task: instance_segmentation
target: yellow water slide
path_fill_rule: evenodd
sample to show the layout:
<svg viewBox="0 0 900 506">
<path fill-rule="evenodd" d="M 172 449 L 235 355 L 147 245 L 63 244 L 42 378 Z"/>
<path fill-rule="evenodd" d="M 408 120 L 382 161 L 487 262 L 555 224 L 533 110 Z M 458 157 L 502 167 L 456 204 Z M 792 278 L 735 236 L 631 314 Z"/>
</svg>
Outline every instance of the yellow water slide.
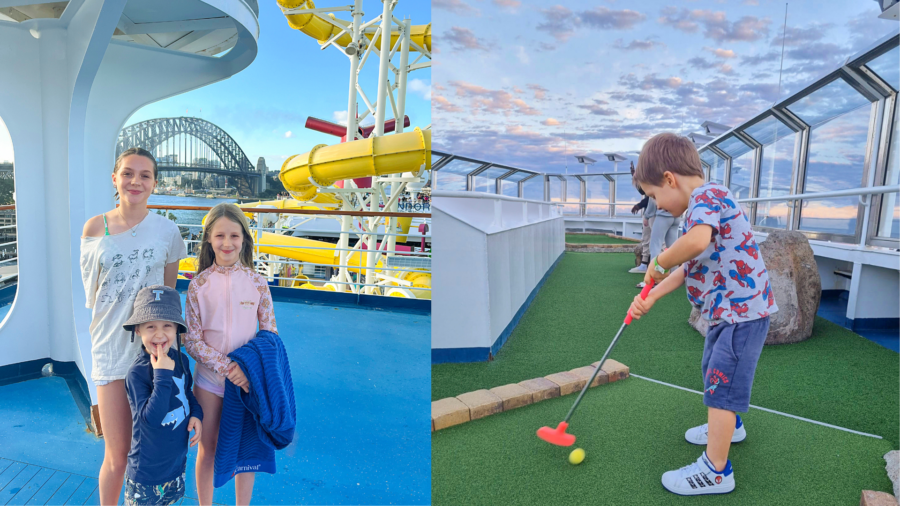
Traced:
<svg viewBox="0 0 900 506">
<path fill-rule="evenodd" d="M 300 13 L 296 14 L 287 14 L 286 18 L 290 26 L 315 39 L 320 43 L 324 43 L 341 31 L 342 27 L 349 27 L 352 23 L 337 18 L 332 14 L 328 14 L 327 19 L 316 13 Z M 423 25 L 413 25 L 410 29 L 410 40 L 414 43 L 430 52 L 431 48 L 431 24 Z M 300 8 L 313 10 L 316 6 L 312 0 L 276 0 L 282 9 L 293 9 Z M 340 46 L 345 48 L 351 41 L 351 34 L 345 33 L 333 41 Z M 399 36 L 399 30 L 392 30 L 391 39 L 391 46 L 394 46 Z M 381 37 L 374 41 L 376 47 L 381 47 Z M 374 33 L 363 33 L 371 41 L 374 36 Z M 410 51 L 417 51 L 414 46 L 410 45 Z"/>
</svg>

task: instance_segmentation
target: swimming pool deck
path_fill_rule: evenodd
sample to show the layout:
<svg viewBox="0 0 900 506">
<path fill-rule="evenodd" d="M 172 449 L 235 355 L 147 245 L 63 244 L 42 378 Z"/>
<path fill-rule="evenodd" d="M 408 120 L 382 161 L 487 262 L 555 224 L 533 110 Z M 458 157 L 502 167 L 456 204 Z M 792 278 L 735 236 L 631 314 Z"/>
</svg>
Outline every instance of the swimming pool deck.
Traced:
<svg viewBox="0 0 900 506">
<path fill-rule="evenodd" d="M 319 306 L 275 300 L 276 321 L 289 354 L 297 408 L 297 428 L 292 446 L 276 453 L 277 475 L 257 474 L 253 504 L 427 504 L 431 502 L 430 375 L 430 316 L 344 307 Z M 89 431 L 62 377 L 49 377 L 0 387 L 0 504 L 99 504 L 97 478 L 104 451 L 104 442 Z M 197 504 L 194 471 L 197 447 L 188 452 L 185 504 Z M 231 482 L 215 491 L 214 503 L 235 504 L 234 487 Z"/>
</svg>

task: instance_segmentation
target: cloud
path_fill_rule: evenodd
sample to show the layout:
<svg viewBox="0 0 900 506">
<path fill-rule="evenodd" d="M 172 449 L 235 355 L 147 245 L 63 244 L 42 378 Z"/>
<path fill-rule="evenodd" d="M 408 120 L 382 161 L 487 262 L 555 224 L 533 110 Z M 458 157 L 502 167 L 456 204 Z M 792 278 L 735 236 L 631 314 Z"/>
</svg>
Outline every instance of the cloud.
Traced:
<svg viewBox="0 0 900 506">
<path fill-rule="evenodd" d="M 530 64 L 530 59 L 529 55 L 524 46 L 516 46 L 516 50 L 515 52 L 516 56 L 520 63 L 524 65 Z"/>
<path fill-rule="evenodd" d="M 744 0 L 743 3 L 745 5 L 753 6 L 757 6 L 759 5 L 759 1 L 757 0 Z"/>
<path fill-rule="evenodd" d="M 431 85 L 427 82 L 423 80 L 419 79 L 412 79 L 408 81 L 407 87 L 408 91 L 419 94 L 426 100 L 430 101 L 432 97 Z"/>
<path fill-rule="evenodd" d="M 694 69 L 716 69 L 723 73 L 730 74 L 733 70 L 730 65 L 713 61 L 710 61 L 702 57 L 695 57 L 688 60 L 687 63 Z"/>
<path fill-rule="evenodd" d="M 567 8 L 561 5 L 555 5 L 548 9 L 542 9 L 541 12 L 545 20 L 537 25 L 536 29 L 547 33 L 560 42 L 565 42 L 572 36 L 577 28 L 580 24 L 580 20 L 577 15 Z"/>
<path fill-rule="evenodd" d="M 464 109 L 456 105 L 451 102 L 446 98 L 435 94 L 432 98 L 432 105 L 437 109 L 446 112 L 462 112 Z"/>
<path fill-rule="evenodd" d="M 342 110 L 338 111 L 333 111 L 332 118 L 334 122 L 346 126 L 348 122 L 348 114 L 347 110 Z"/>
<path fill-rule="evenodd" d="M 557 120 L 553 118 L 548 118 L 540 123 L 546 126 L 559 126 L 561 123 Z"/>
<path fill-rule="evenodd" d="M 846 28 L 851 35 L 850 44 L 850 52 L 855 52 L 865 48 L 874 41 L 889 34 L 893 34 L 897 33 L 897 23 L 877 18 L 881 14 L 880 9 L 874 8 L 861 13 L 847 21 Z"/>
<path fill-rule="evenodd" d="M 284 138 L 292 138 L 293 136 L 293 135 L 292 131 L 286 131 L 284 134 Z"/>
<path fill-rule="evenodd" d="M 494 5 L 510 10 L 515 10 L 520 7 L 522 2 L 519 0 L 492 0 Z"/>
<path fill-rule="evenodd" d="M 655 106 L 654 107 L 650 107 L 644 110 L 647 115 L 672 115 L 672 109 L 668 107 L 662 106 Z"/>
<path fill-rule="evenodd" d="M 618 112 L 614 110 L 609 108 L 603 107 L 604 105 L 608 105 L 608 102 L 601 100 L 594 99 L 592 104 L 582 105 L 576 106 L 579 108 L 588 110 L 592 115 L 607 116 L 613 116 L 618 115 Z"/>
<path fill-rule="evenodd" d="M 619 92 L 611 92 L 607 94 L 611 99 L 624 101 L 636 103 L 653 103 L 654 101 L 650 95 L 638 93 L 630 93 L 618 91 Z"/>
<path fill-rule="evenodd" d="M 584 11 L 581 15 L 582 22 L 586 25 L 596 29 L 630 29 L 647 19 L 645 14 L 627 9 L 615 11 L 601 6 L 588 11 Z"/>
<path fill-rule="evenodd" d="M 456 96 L 469 101 L 469 109 L 475 112 L 500 113 L 506 116 L 514 114 L 518 115 L 535 116 L 542 114 L 523 100 L 504 90 L 492 90 L 463 81 L 451 81 L 449 84 L 455 87 Z"/>
<path fill-rule="evenodd" d="M 441 9 L 462 15 L 471 14 L 478 15 L 480 14 L 479 10 L 469 5 L 462 0 L 432 0 L 431 4 L 433 8 Z"/>
<path fill-rule="evenodd" d="M 472 31 L 466 28 L 454 26 L 438 38 L 442 41 L 447 41 L 452 49 L 459 51 L 472 50 L 486 51 L 490 48 L 483 40 L 476 37 Z"/>
<path fill-rule="evenodd" d="M 527 84 L 527 88 L 534 92 L 535 99 L 540 100 L 545 100 L 546 94 L 549 90 L 537 84 Z"/>
<path fill-rule="evenodd" d="M 755 41 L 768 36 L 771 22 L 770 18 L 760 18 L 753 16 L 744 16 L 734 22 L 729 22 L 725 13 L 720 11 L 679 9 L 670 6 L 663 9 L 658 19 L 658 23 L 689 33 L 696 33 L 702 24 L 704 28 L 704 36 L 718 42 Z"/>
<path fill-rule="evenodd" d="M 646 40 L 642 40 L 636 39 L 631 41 L 628 45 L 624 45 L 623 39 L 616 39 L 613 44 L 614 48 L 628 51 L 635 50 L 649 50 L 655 47 L 667 47 L 664 43 L 659 41 L 650 39 Z"/>
<path fill-rule="evenodd" d="M 770 44 L 777 47 L 782 46 L 782 38 L 784 41 L 784 45 L 788 47 L 801 46 L 806 44 L 820 41 L 834 25 L 830 23 L 813 23 L 804 27 L 798 27 L 788 26 L 784 32 L 780 33 L 773 37 Z"/>
<path fill-rule="evenodd" d="M 736 56 L 735 52 L 732 50 L 721 49 L 721 48 L 704 47 L 703 49 L 712 53 L 717 57 L 726 59 L 735 58 Z"/>
<path fill-rule="evenodd" d="M 781 55 L 780 51 L 770 51 L 770 52 L 762 54 L 746 56 L 740 56 L 741 64 L 744 65 L 756 66 L 763 63 L 772 62 L 779 62 Z"/>
<path fill-rule="evenodd" d="M 618 84 L 632 88 L 636 88 L 644 90 L 669 89 L 675 89 L 682 85 L 683 81 L 680 77 L 658 78 L 656 73 L 652 73 L 644 76 L 640 81 L 635 74 L 631 73 L 620 77 Z"/>
</svg>

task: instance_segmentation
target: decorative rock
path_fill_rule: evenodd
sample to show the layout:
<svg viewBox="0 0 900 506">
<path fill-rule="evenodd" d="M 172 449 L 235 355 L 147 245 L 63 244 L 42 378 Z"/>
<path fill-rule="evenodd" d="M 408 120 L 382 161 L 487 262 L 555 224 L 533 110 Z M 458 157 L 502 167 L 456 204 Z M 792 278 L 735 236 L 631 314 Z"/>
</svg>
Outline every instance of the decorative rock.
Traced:
<svg viewBox="0 0 900 506">
<path fill-rule="evenodd" d="M 559 385 L 545 378 L 536 378 L 529 380 L 523 381 L 517 384 L 532 392 L 532 402 L 535 403 L 544 400 L 561 396 Z"/>
<path fill-rule="evenodd" d="M 629 377 L 630 373 L 629 367 L 613 359 L 607 359 L 601 369 L 608 374 L 608 383 L 616 382 L 615 381 Z M 599 361 L 592 364 L 593 368 L 599 366 Z"/>
<path fill-rule="evenodd" d="M 471 420 L 475 420 L 481 418 L 503 411 L 503 400 L 496 395 L 485 389 L 475 391 L 462 394 L 455 397 L 468 407 L 471 415 Z"/>
<path fill-rule="evenodd" d="M 586 382 L 591 379 L 596 369 L 596 366 L 586 366 L 574 369 L 568 372 L 579 378 Z M 607 372 L 601 370 L 594 379 L 591 385 L 591 387 L 607 384 L 609 380 Z"/>
<path fill-rule="evenodd" d="M 770 232 L 765 241 L 759 243 L 760 254 L 765 262 L 775 300 L 779 310 L 770 318 L 770 326 L 765 344 L 782 344 L 798 342 L 808 339 L 811 335 L 814 322 L 821 298 L 821 281 L 813 252 L 806 237 L 799 232 L 787 231 Z"/>
<path fill-rule="evenodd" d="M 864 490 L 861 495 L 860 506 L 898 506 L 898 500 L 892 495 L 884 492 L 876 491 Z"/>
<path fill-rule="evenodd" d="M 765 263 L 771 287 L 778 310 L 770 319 L 770 325 L 765 344 L 784 344 L 804 341 L 811 336 L 814 322 L 821 298 L 821 280 L 813 253 L 807 238 L 799 232 L 787 231 L 772 231 L 764 241 L 759 243 L 759 252 Z M 689 322 L 701 335 L 706 336 L 709 326 L 708 321 L 701 317 L 700 310 L 695 306 L 690 313 Z M 757 286 L 757 290 L 763 290 L 765 286 Z"/>
<path fill-rule="evenodd" d="M 470 421 L 470 409 L 463 403 L 455 398 L 446 398 L 432 402 L 432 421 L 434 430 L 438 430 Z"/>
<path fill-rule="evenodd" d="M 533 395 L 531 391 L 517 384 L 509 384 L 503 386 L 491 388 L 489 391 L 499 397 L 502 401 L 502 410 L 506 411 L 533 403 Z"/>
<path fill-rule="evenodd" d="M 545 378 L 560 386 L 560 395 L 563 396 L 582 389 L 586 383 L 586 379 L 582 379 L 568 372 L 561 372 L 545 376 Z"/>
<path fill-rule="evenodd" d="M 883 455 L 886 462 L 886 470 L 889 478 L 893 484 L 893 489 L 895 497 L 900 497 L 900 451 L 895 450 Z"/>
</svg>

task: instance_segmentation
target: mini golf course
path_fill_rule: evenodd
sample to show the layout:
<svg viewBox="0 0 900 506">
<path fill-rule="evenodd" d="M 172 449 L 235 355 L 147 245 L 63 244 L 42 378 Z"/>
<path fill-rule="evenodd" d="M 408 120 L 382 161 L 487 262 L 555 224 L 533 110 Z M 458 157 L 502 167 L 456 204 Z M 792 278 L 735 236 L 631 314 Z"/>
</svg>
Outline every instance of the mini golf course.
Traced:
<svg viewBox="0 0 900 506">
<path fill-rule="evenodd" d="M 584 244 L 628 244 L 635 245 L 640 243 L 624 239 L 611 237 L 606 235 L 596 234 L 566 234 L 565 239 L 565 243 Z"/>
<path fill-rule="evenodd" d="M 704 449 L 684 442 L 684 430 L 707 421 L 701 395 L 634 377 L 589 391 L 574 417 L 569 431 L 579 437 L 575 445 L 588 452 L 584 463 L 574 467 L 565 460 L 572 448 L 554 447 L 537 439 L 534 432 L 543 425 L 555 426 L 564 416 L 576 396 L 557 398 L 435 432 L 432 437 L 434 504 L 495 503 L 513 498 L 520 504 L 574 504 L 628 498 L 627 504 L 667 504 L 676 499 L 659 485 L 661 473 L 692 463 Z M 882 437 L 866 437 L 755 409 L 745 416 L 749 438 L 731 450 L 738 487 L 728 500 L 743 504 L 858 504 L 861 489 L 891 491 L 882 456 L 898 446 L 900 426 L 900 365 L 897 354 L 822 318 L 817 318 L 812 338 L 800 344 L 765 347 L 758 367 L 751 404 Z M 600 358 L 620 325 L 641 277 L 626 271 L 634 264 L 632 254 L 565 253 L 494 362 L 432 366 L 432 400 L 570 370 Z M 680 290 L 658 302 L 649 315 L 626 329 L 611 357 L 629 366 L 632 374 L 699 391 L 703 388 L 699 365 L 704 339 L 686 323 L 690 305 Z M 709 499 L 677 498 L 689 502 Z"/>
</svg>

